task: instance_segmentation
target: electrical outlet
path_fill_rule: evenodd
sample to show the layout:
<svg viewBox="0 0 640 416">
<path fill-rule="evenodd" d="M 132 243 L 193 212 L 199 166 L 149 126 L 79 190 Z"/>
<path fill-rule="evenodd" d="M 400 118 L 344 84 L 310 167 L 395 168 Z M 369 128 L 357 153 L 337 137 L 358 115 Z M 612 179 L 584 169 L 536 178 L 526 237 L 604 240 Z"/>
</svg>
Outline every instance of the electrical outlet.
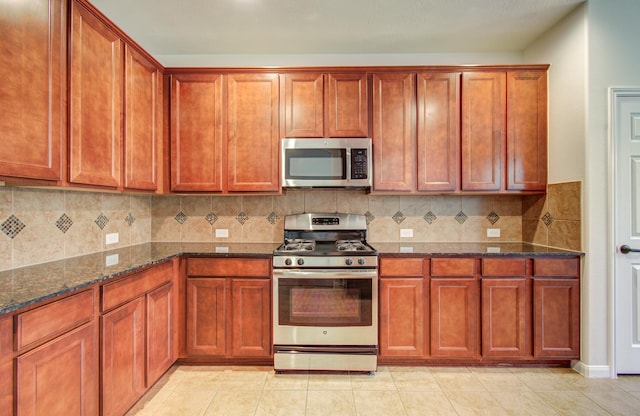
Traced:
<svg viewBox="0 0 640 416">
<path fill-rule="evenodd" d="M 119 234 L 117 233 L 110 233 L 106 234 L 106 243 L 107 245 L 114 244 L 119 242 Z"/>
<path fill-rule="evenodd" d="M 401 229 L 400 232 L 400 237 L 403 238 L 409 238 L 413 237 L 413 229 Z"/>
<path fill-rule="evenodd" d="M 228 253 L 229 251 L 229 247 L 225 246 L 219 246 L 215 247 L 215 252 L 218 253 Z"/>
<path fill-rule="evenodd" d="M 229 233 L 228 229 L 216 229 L 215 232 L 215 237 L 218 238 L 227 238 L 229 237 Z"/>
<path fill-rule="evenodd" d="M 498 228 L 491 228 L 487 229 L 487 237 L 491 238 L 500 237 L 501 235 L 500 229 Z"/>
<path fill-rule="evenodd" d="M 117 265 L 119 262 L 119 255 L 117 254 L 111 254 L 113 255 L 108 255 L 105 257 L 105 261 L 106 267 Z"/>
</svg>

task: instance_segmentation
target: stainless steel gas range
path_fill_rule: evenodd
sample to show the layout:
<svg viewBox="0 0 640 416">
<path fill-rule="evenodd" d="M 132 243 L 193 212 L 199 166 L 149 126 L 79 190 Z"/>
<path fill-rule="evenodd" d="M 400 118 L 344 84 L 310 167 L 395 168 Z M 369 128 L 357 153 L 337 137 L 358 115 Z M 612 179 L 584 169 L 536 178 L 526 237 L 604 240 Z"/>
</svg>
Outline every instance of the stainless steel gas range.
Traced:
<svg viewBox="0 0 640 416">
<path fill-rule="evenodd" d="M 333 213 L 323 214 L 299 214 L 285 217 L 284 243 L 274 251 L 273 264 L 273 310 L 274 368 L 279 372 L 290 370 L 358 371 L 371 372 L 377 370 L 378 306 L 378 253 L 366 242 L 367 230 L 366 217 L 362 215 Z"/>
</svg>

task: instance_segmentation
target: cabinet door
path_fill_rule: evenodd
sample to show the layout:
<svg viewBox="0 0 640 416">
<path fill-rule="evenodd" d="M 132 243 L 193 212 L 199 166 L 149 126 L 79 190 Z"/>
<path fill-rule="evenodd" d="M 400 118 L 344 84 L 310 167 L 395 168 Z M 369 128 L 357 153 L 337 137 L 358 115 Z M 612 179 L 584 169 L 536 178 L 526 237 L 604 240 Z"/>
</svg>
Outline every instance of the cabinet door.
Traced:
<svg viewBox="0 0 640 416">
<path fill-rule="evenodd" d="M 418 111 L 417 124 L 417 191 L 455 191 L 459 189 L 460 141 L 460 73 L 435 73 L 419 73 L 417 84 L 417 107 Z"/>
<path fill-rule="evenodd" d="M 227 161 L 228 167 L 228 190 L 232 192 L 249 192 L 254 191 L 275 192 L 279 191 L 279 129 L 278 125 L 279 111 L 278 105 L 279 101 L 278 74 L 233 74 L 228 76 L 228 117 L 227 121 L 228 141 Z"/>
<path fill-rule="evenodd" d="M 580 296 L 579 279 L 556 279 L 534 278 L 533 288 L 534 322 L 534 356 L 538 358 L 557 358 L 578 359 L 580 352 L 580 336 L 579 332 L 580 322 L 579 312 L 580 308 Z"/>
<path fill-rule="evenodd" d="M 140 297 L 102 316 L 102 416 L 121 416 L 145 393 L 145 297 Z"/>
<path fill-rule="evenodd" d="M 343 74 L 328 74 L 325 103 L 326 111 L 325 123 L 326 121 L 325 134 L 329 137 L 368 137 L 368 102 L 367 77 L 365 73 L 347 73 Z"/>
<path fill-rule="evenodd" d="M 223 118 L 222 104 L 223 76 L 214 74 L 193 74 L 189 75 L 171 75 L 171 137 L 170 141 L 171 163 L 171 191 L 206 191 L 219 192 L 225 189 L 225 163 L 224 153 L 226 148 L 223 133 Z"/>
<path fill-rule="evenodd" d="M 297 73 L 283 75 L 284 92 L 283 96 L 284 106 L 284 137 L 324 137 L 324 91 L 323 74 L 319 73 Z"/>
<path fill-rule="evenodd" d="M 35 0 L 28 2 L 0 2 L 0 13 L 2 17 L 2 39 L 3 59 L 0 68 L 0 114 L 0 130 L 2 134 L 2 150 L 0 154 L 0 176 L 28 178 L 56 181 L 61 180 L 61 150 L 66 138 L 66 65 L 67 2 L 60 0 Z"/>
<path fill-rule="evenodd" d="M 506 146 L 507 154 L 507 190 L 545 191 L 547 182 L 547 75 L 546 71 L 507 72 L 507 142 Z"/>
<path fill-rule="evenodd" d="M 49 415 L 54 416 L 89 416 L 98 414 L 98 354 L 95 325 L 87 324 L 16 358 L 16 394 L 17 416 Z"/>
<path fill-rule="evenodd" d="M 121 186 L 122 111 L 123 71 L 123 44 L 117 34 L 76 1 L 73 0 L 71 17 L 70 96 L 69 172 L 69 181 L 78 184 L 97 185 L 114 188 Z"/>
<path fill-rule="evenodd" d="M 381 278 L 380 283 L 380 337 L 380 357 L 407 357 L 422 358 L 425 354 L 425 310 L 427 302 L 424 292 L 424 280 L 420 278 Z"/>
<path fill-rule="evenodd" d="M 530 355 L 530 336 L 531 322 L 527 315 L 527 310 L 531 307 L 526 285 L 526 278 L 500 278 L 492 279 L 483 277 L 481 282 L 482 292 L 481 296 L 482 312 L 482 357 L 524 357 Z"/>
<path fill-rule="evenodd" d="M 472 278 L 432 278 L 430 292 L 431 314 L 431 356 L 435 358 L 476 358 L 477 352 L 479 324 L 478 319 L 478 282 Z"/>
<path fill-rule="evenodd" d="M 272 345 L 271 336 L 271 281 L 266 279 L 232 279 L 231 285 L 232 297 L 232 357 L 270 357 Z"/>
<path fill-rule="evenodd" d="M 374 180 L 373 187 L 375 191 L 414 191 L 416 167 L 415 150 L 416 146 L 414 108 L 415 110 L 415 75 L 408 73 L 373 74 L 373 122 Z"/>
<path fill-rule="evenodd" d="M 147 381 L 146 385 L 148 387 L 155 383 L 173 363 L 173 319 L 174 314 L 173 309 L 173 284 L 167 284 L 151 292 L 147 296 Z"/>
<path fill-rule="evenodd" d="M 160 69 L 153 63 L 138 52 L 127 46 L 125 50 L 125 117 L 124 158 L 124 187 L 129 189 L 150 190 L 157 190 L 157 182 L 158 148 L 162 135 L 162 75 Z"/>
<path fill-rule="evenodd" d="M 505 73 L 499 72 L 462 73 L 461 142 L 461 153 L 462 190 L 483 191 L 500 191 L 502 186 L 505 133 Z"/>
<path fill-rule="evenodd" d="M 187 301 L 186 325 L 187 329 L 186 340 L 186 351 L 188 355 L 203 355 L 224 356 L 226 352 L 225 332 L 226 314 L 226 294 L 224 278 L 188 278 L 186 287 Z"/>
</svg>

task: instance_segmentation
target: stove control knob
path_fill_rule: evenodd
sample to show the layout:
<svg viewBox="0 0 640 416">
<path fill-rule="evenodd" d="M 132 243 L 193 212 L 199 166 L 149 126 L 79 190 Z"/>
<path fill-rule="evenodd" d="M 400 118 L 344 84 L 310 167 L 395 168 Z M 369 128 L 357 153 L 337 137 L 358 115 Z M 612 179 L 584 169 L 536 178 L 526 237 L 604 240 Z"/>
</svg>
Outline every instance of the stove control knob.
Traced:
<svg viewBox="0 0 640 416">
<path fill-rule="evenodd" d="M 358 264 L 360 265 L 364 265 L 365 263 L 365 259 L 363 258 L 359 258 L 358 260 Z"/>
<path fill-rule="evenodd" d="M 346 265 L 348 265 L 348 266 L 352 265 L 353 262 L 351 258 L 347 258 L 345 261 Z"/>
<path fill-rule="evenodd" d="M 304 265 L 304 259 L 300 258 L 297 260 L 297 264 L 301 266 Z"/>
<path fill-rule="evenodd" d="M 284 261 L 285 265 L 289 266 L 292 265 L 292 260 L 290 258 L 286 258 Z"/>
</svg>

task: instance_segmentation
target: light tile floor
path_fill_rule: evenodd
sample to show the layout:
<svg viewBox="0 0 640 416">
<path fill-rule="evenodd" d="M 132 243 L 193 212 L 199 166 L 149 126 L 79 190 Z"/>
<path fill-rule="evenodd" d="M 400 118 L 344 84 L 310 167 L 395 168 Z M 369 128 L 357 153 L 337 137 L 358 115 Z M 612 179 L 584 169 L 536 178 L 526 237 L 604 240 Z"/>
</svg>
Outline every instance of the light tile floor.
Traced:
<svg viewBox="0 0 640 416">
<path fill-rule="evenodd" d="M 182 365 L 173 367 L 136 405 L 126 416 L 210 416 L 214 415 L 251 416 L 281 415 L 286 416 L 330 416 L 461 415 L 533 415 L 537 416 L 558 415 L 640 415 L 640 376 L 626 376 L 615 379 L 591 379 L 583 377 L 570 369 L 552 368 L 405 367 L 380 367 L 375 374 L 276 374 L 270 367 L 223 367 Z"/>
</svg>

